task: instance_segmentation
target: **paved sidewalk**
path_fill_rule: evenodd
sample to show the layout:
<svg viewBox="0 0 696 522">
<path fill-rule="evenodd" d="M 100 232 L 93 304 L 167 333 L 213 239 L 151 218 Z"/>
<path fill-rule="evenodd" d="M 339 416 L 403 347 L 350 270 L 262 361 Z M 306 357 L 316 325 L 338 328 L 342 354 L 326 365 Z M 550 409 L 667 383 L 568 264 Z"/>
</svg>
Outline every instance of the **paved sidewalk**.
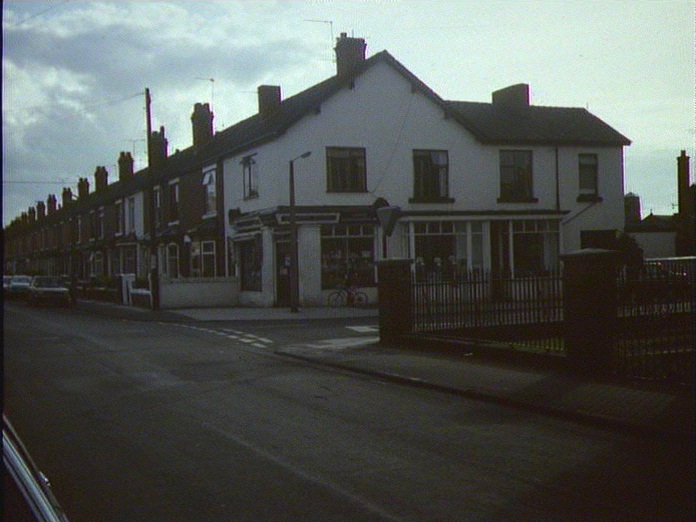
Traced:
<svg viewBox="0 0 696 522">
<path fill-rule="evenodd" d="M 302 307 L 296 312 L 290 312 L 289 308 L 263 307 L 192 308 L 153 311 L 149 309 L 98 301 L 79 299 L 75 306 L 83 311 L 134 320 L 172 322 L 205 321 L 249 321 L 296 320 L 354 318 L 365 318 L 375 323 L 377 319 L 377 308 L 361 308 L 341 307 L 337 308 L 319 307 Z"/>
<path fill-rule="evenodd" d="M 396 346 L 386 347 L 377 345 L 377 337 L 360 340 L 353 338 L 286 347 L 276 352 L 295 358 L 380 377 L 395 382 L 447 392 L 462 396 L 605 427 L 636 433 L 683 438 L 692 442 L 694 434 L 694 392 L 666 391 L 653 386 L 641 386 L 609 381 L 592 381 L 566 373 L 478 359 L 471 356 L 448 354 Z"/>
<path fill-rule="evenodd" d="M 288 346 L 278 349 L 276 353 L 298 359 L 373 376 L 404 384 L 437 390 L 462 396 L 605 427 L 656 436 L 684 438 L 691 443 L 695 434 L 695 412 L 694 391 L 668 391 L 655 386 L 627 384 L 623 382 L 591 380 L 554 370 L 484 359 L 466 355 L 465 350 L 457 353 L 439 351 L 430 345 L 419 351 L 405 346 L 380 346 L 377 337 L 351 337 L 319 341 L 315 343 Z M 85 311 L 133 320 L 171 322 L 326 319 L 344 317 L 363 317 L 376 325 L 378 312 L 374 309 L 328 308 L 304 308 L 296 313 L 277 308 L 225 308 L 170 310 L 157 311 L 94 301 L 79 300 L 76 306 Z"/>
</svg>

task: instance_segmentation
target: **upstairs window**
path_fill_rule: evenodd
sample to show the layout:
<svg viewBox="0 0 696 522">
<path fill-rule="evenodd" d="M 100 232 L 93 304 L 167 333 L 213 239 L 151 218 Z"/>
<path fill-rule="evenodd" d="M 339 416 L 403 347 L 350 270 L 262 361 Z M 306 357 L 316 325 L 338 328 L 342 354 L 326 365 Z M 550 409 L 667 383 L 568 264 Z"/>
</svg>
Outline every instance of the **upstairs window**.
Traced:
<svg viewBox="0 0 696 522">
<path fill-rule="evenodd" d="M 179 186 L 178 182 L 174 182 L 169 185 L 169 222 L 175 222 L 179 220 Z"/>
<path fill-rule="evenodd" d="M 327 192 L 363 192 L 367 191 L 366 176 L 365 148 L 349 148 L 327 147 Z"/>
<path fill-rule="evenodd" d="M 215 170 L 211 170 L 204 173 L 202 182 L 204 187 L 204 199 L 205 215 L 216 213 L 217 209 L 216 180 Z"/>
<path fill-rule="evenodd" d="M 254 155 L 243 158 L 242 163 L 243 174 L 244 192 L 244 198 L 246 199 L 258 197 L 258 167 Z"/>
<path fill-rule="evenodd" d="M 595 201 L 598 197 L 598 158 L 596 154 L 579 154 L 579 163 L 578 167 L 579 175 L 579 192 L 578 201 Z"/>
<path fill-rule="evenodd" d="M 426 150 L 413 150 L 414 177 L 414 189 L 412 202 L 432 202 L 451 201 L 448 197 L 448 151 Z"/>
<path fill-rule="evenodd" d="M 521 203 L 538 201 L 533 196 L 533 190 L 532 151 L 524 150 L 500 150 L 500 195 L 499 202 L 516 202 Z"/>
<path fill-rule="evenodd" d="M 104 208 L 100 208 L 96 214 L 96 229 L 97 239 L 104 239 Z"/>
<path fill-rule="evenodd" d="M 128 206 L 128 218 L 127 229 L 128 233 L 134 233 L 136 228 L 135 223 L 135 197 L 130 197 L 127 202 Z"/>
<path fill-rule="evenodd" d="M 122 201 L 117 201 L 115 205 L 116 219 L 116 235 L 122 235 L 125 229 L 125 215 L 123 203 Z"/>
<path fill-rule="evenodd" d="M 155 221 L 155 228 L 158 228 L 162 226 L 162 202 L 161 191 L 159 187 L 155 187 L 153 190 L 154 205 Z"/>
</svg>

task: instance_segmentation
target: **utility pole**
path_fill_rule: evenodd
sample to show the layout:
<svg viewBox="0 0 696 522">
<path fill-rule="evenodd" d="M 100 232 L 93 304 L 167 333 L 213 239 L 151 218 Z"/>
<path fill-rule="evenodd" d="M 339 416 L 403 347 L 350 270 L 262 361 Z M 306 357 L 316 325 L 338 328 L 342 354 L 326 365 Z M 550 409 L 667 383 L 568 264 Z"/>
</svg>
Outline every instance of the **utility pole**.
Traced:
<svg viewBox="0 0 696 522">
<path fill-rule="evenodd" d="M 149 88 L 145 88 L 146 106 L 146 117 L 147 147 L 149 186 L 149 214 L 148 219 L 150 235 L 150 248 L 151 252 L 150 275 L 150 283 L 151 301 L 153 310 L 160 310 L 160 294 L 158 270 L 158 259 L 157 244 L 155 236 L 156 229 L 155 210 L 155 186 L 156 178 L 153 163 L 152 138 L 151 107 L 151 98 Z"/>
</svg>

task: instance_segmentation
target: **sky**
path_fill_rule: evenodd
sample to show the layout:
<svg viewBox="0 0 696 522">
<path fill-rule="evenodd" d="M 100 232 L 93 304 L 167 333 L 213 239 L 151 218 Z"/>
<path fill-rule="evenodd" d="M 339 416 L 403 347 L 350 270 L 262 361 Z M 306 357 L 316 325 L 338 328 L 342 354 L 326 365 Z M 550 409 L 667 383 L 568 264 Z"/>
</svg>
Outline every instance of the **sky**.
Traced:
<svg viewBox="0 0 696 522">
<path fill-rule="evenodd" d="M 136 170 L 146 166 L 145 88 L 151 91 L 153 129 L 165 126 L 170 153 L 192 145 L 190 116 L 195 102 L 211 103 L 217 132 L 258 112 L 256 89 L 261 84 L 280 85 L 285 99 L 335 74 L 333 46 L 340 32 L 367 40 L 367 57 L 385 49 L 445 100 L 490 102 L 492 91 L 518 83 L 529 83 L 533 105 L 584 107 L 633 141 L 625 150 L 625 191 L 640 195 L 643 215 L 675 213 L 677 157 L 683 149 L 691 157 L 693 182 L 696 116 L 696 75 L 695 66 L 696 2 L 681 0 L 510 0 L 502 1 L 330 0 L 154 1 L 3 1 L 2 112 L 2 180 L 3 226 L 52 193 L 59 197 L 64 186 L 76 193 L 78 178 L 87 177 L 92 185 L 95 167 L 106 166 L 111 183 L 118 178 L 117 159 L 121 150 L 133 153 Z"/>
</svg>

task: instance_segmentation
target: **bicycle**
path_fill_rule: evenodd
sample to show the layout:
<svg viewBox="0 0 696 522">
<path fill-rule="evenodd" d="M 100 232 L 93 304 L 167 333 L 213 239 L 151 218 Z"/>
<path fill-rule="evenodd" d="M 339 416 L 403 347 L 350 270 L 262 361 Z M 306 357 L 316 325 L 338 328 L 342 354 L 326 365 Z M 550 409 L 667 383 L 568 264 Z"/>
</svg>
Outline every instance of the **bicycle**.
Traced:
<svg viewBox="0 0 696 522">
<path fill-rule="evenodd" d="M 337 288 L 329 294 L 327 301 L 329 306 L 335 307 L 346 306 L 362 306 L 367 304 L 368 300 L 367 296 L 364 292 L 356 290 L 355 286 L 347 288 Z"/>
</svg>

